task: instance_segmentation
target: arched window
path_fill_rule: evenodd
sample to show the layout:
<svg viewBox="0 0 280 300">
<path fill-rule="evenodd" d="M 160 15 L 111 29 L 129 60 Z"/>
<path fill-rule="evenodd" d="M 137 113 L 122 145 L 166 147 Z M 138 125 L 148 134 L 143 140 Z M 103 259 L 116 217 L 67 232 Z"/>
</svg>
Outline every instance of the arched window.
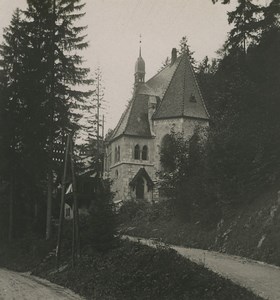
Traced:
<svg viewBox="0 0 280 300">
<path fill-rule="evenodd" d="M 139 160 L 140 158 L 140 146 L 137 144 L 134 149 L 134 159 L 135 159 Z"/>
<path fill-rule="evenodd" d="M 115 147 L 115 154 L 114 152 L 115 156 L 115 163 L 117 162 L 118 156 L 118 152 L 117 154 L 118 150 L 117 152 L 117 147 Z"/>
<path fill-rule="evenodd" d="M 142 153 L 142 160 L 148 160 L 148 148 L 145 144 L 145 146 L 143 146 Z"/>
<path fill-rule="evenodd" d="M 120 161 L 120 146 L 118 146 L 117 151 L 117 161 Z"/>
</svg>

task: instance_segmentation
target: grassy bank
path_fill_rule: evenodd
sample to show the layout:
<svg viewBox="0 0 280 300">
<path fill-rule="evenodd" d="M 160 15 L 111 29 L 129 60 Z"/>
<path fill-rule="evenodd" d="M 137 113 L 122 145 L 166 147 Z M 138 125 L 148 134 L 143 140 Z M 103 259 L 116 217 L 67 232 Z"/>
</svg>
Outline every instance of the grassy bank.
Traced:
<svg viewBox="0 0 280 300">
<path fill-rule="evenodd" d="M 44 241 L 32 240 L 32 247 L 25 246 L 23 250 L 9 251 L 9 247 L 17 246 L 1 247 L 0 262 L 2 266 L 22 271 L 32 270 L 34 274 L 71 289 L 87 299 L 107 300 L 159 299 L 182 300 L 190 299 L 194 300 L 213 299 L 240 299 L 249 300 L 260 299 L 245 289 L 234 284 L 230 281 L 222 278 L 212 272 L 181 257 L 174 250 L 160 247 L 153 249 L 143 245 L 126 241 L 119 241 L 115 248 L 103 253 L 95 251 L 89 246 L 82 248 L 82 257 L 75 268 L 71 268 L 71 257 L 69 251 L 65 249 L 60 271 L 55 268 L 55 258 L 51 255 L 46 261 L 42 250 Z M 46 250 L 48 245 L 45 241 Z M 20 248 L 21 244 L 16 245 Z"/>
<path fill-rule="evenodd" d="M 166 243 L 204 249 L 213 250 L 246 257 L 274 264 L 280 266 L 280 241 L 279 237 L 280 227 L 280 212 L 279 203 L 277 199 L 277 189 L 275 188 L 259 196 L 251 202 L 237 207 L 226 207 L 221 218 L 213 223 L 210 222 L 211 214 L 201 211 L 199 213 L 195 212 L 192 218 L 184 218 L 172 214 L 166 203 L 151 205 L 140 203 L 138 208 L 133 204 L 129 204 L 127 208 L 124 207 L 121 217 L 120 227 L 121 233 L 149 238 L 156 238 L 161 239 Z"/>
</svg>

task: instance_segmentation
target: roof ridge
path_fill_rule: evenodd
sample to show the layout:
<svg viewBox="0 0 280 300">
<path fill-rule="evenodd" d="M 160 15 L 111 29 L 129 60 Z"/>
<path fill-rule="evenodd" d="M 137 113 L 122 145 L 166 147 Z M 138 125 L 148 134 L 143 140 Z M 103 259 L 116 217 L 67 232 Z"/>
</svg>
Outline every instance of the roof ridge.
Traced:
<svg viewBox="0 0 280 300">
<path fill-rule="evenodd" d="M 202 93 L 201 92 L 200 88 L 197 81 L 196 75 L 194 71 L 193 67 L 189 59 L 188 58 L 188 62 L 190 66 L 192 74 L 193 74 L 194 81 L 199 93 L 199 94 L 201 98 L 202 104 L 205 110 L 208 117 L 209 119 L 210 117 L 210 115 L 205 104 Z"/>
<path fill-rule="evenodd" d="M 156 111 L 155 114 L 157 114 L 157 113 L 161 107 L 162 104 L 167 91 L 168 91 L 169 88 L 173 79 L 174 79 L 175 74 L 182 61 L 182 56 L 183 58 L 182 54 L 178 59 L 180 59 L 180 60 L 176 68 L 173 73 L 169 83 L 168 84 L 168 85 L 162 97 L 162 99 L 159 105 L 159 106 Z"/>
</svg>

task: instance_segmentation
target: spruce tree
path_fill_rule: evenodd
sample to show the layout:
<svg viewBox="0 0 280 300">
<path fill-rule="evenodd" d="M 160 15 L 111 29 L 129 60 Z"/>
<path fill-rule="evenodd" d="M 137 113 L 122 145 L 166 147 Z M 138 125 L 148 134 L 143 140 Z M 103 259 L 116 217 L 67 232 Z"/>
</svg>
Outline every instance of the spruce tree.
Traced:
<svg viewBox="0 0 280 300">
<path fill-rule="evenodd" d="M 259 23 L 258 14 L 261 12 L 260 7 L 252 3 L 252 0 L 238 0 L 238 4 L 235 10 L 228 13 L 228 20 L 229 24 L 234 24 L 234 28 L 230 31 L 228 40 L 226 44 L 226 48 L 230 50 L 231 49 L 240 48 L 245 54 L 249 45 L 250 44 L 255 42 L 258 40 L 258 36 Z"/>
<path fill-rule="evenodd" d="M 190 50 L 190 46 L 189 46 L 187 37 L 185 36 L 183 36 L 180 41 L 179 44 L 178 54 L 180 55 L 186 53 L 188 53 L 187 54 L 192 65 L 195 66 L 196 62 L 193 56 L 194 53 L 195 52 Z"/>
<path fill-rule="evenodd" d="M 48 163 L 48 190 L 47 213 L 47 230 L 46 237 L 50 238 L 52 190 L 54 163 L 52 162 L 53 148 L 53 144 L 55 140 L 60 138 L 64 133 L 74 130 L 78 128 L 77 123 L 80 117 L 79 113 L 74 112 L 74 108 L 84 105 L 84 100 L 91 95 L 91 91 L 83 91 L 79 86 L 90 84 L 92 82 L 88 78 L 89 69 L 84 67 L 82 58 L 78 53 L 89 45 L 84 40 L 86 36 L 82 34 L 87 27 L 81 26 L 76 26 L 76 21 L 80 19 L 85 14 L 80 12 L 84 7 L 80 0 L 29 0 L 27 9 L 25 13 L 27 20 L 26 24 L 27 30 L 30 34 L 30 41 L 31 47 L 37 54 L 33 56 L 39 59 L 36 63 L 35 70 L 42 75 L 42 79 L 39 84 L 40 96 L 38 100 L 44 108 L 45 112 L 44 119 L 47 129 L 45 143 L 44 147 L 47 147 Z"/>
<path fill-rule="evenodd" d="M 0 151 L 1 155 L 0 176 L 3 180 L 9 183 L 9 213 L 9 229 L 9 241 L 13 238 L 15 231 L 14 217 L 16 192 L 16 186 L 18 182 L 24 175 L 22 165 L 23 139 L 23 129 L 22 122 L 24 122 L 25 108 L 22 92 L 22 80 L 24 73 L 22 66 L 23 50 L 25 46 L 24 41 L 24 33 L 22 30 L 22 22 L 20 12 L 18 8 L 13 15 L 10 25 L 4 31 L 3 37 L 4 41 L 0 47 L 1 62 L 0 103 L 0 136 L 1 142 Z"/>
<path fill-rule="evenodd" d="M 53 144 L 56 140 L 60 140 L 65 133 L 78 129 L 77 122 L 81 114 L 74 112 L 75 107 L 82 106 L 85 99 L 91 96 L 92 92 L 81 87 L 93 83 L 88 77 L 89 69 L 84 67 L 79 51 L 87 47 L 83 33 L 86 27 L 74 25 L 84 14 L 80 12 L 84 6 L 80 0 L 28 0 L 28 6 L 20 19 L 20 11 L 17 11 L 4 35 L 4 42 L 0 49 L 1 53 L 0 88 L 1 95 L 0 106 L 0 122 L 6 126 L 0 128 L 1 150 L 6 162 L 1 165 L 1 177 L 9 178 L 11 171 L 18 175 L 21 189 L 20 193 L 25 199 L 24 204 L 29 211 L 34 210 L 33 206 L 39 197 L 37 191 L 45 191 L 47 174 L 49 179 L 48 195 L 47 237 L 50 238 L 52 187 L 54 170 L 58 171 L 59 167 L 52 159 L 53 155 Z M 20 169 L 22 173 L 10 167 L 15 166 Z M 16 180 L 9 179 L 12 183 Z"/>
</svg>

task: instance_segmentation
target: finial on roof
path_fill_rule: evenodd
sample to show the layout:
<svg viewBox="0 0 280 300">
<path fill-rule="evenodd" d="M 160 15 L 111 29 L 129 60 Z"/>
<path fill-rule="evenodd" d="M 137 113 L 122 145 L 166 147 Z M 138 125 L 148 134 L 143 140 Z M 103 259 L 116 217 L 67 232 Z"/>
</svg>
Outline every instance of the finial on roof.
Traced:
<svg viewBox="0 0 280 300">
<path fill-rule="evenodd" d="M 141 48 L 142 40 L 142 36 L 140 32 L 139 39 L 139 57 L 141 57 Z"/>
<path fill-rule="evenodd" d="M 139 38 L 139 56 L 136 62 L 135 67 L 135 85 L 139 84 L 140 83 L 144 83 L 145 81 L 145 63 L 141 55 L 141 48 L 142 40 L 142 36 L 140 33 Z"/>
</svg>

